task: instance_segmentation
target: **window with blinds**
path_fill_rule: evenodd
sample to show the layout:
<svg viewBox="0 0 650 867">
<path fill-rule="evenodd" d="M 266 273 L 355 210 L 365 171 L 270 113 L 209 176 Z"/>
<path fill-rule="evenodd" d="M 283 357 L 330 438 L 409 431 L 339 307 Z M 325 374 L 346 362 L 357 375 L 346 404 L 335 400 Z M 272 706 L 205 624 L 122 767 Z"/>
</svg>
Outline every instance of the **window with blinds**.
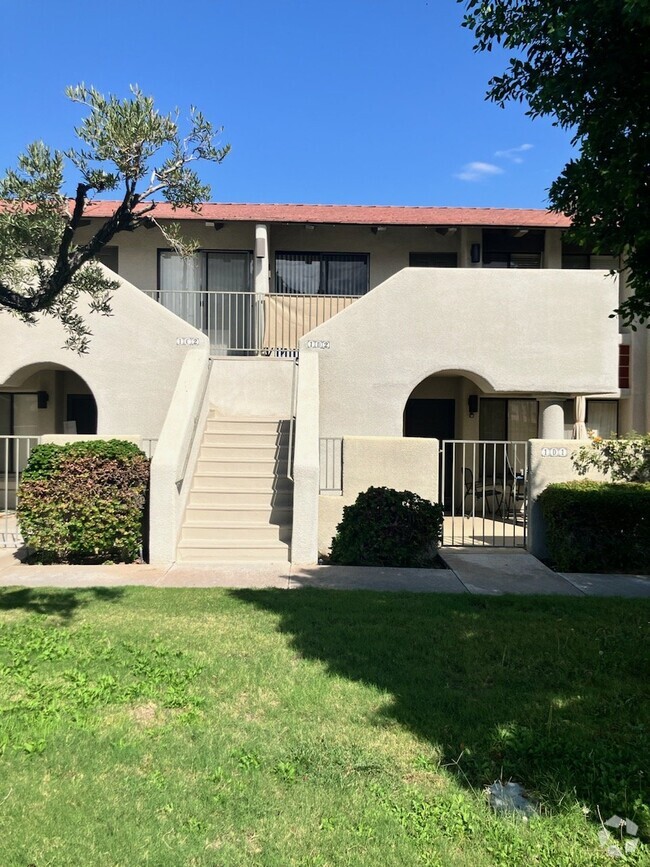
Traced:
<svg viewBox="0 0 650 867">
<path fill-rule="evenodd" d="M 482 233 L 483 241 L 483 266 L 494 268 L 512 268 L 529 269 L 542 267 L 542 258 L 545 242 L 545 234 L 543 230 L 529 229 L 484 229 Z"/>
<path fill-rule="evenodd" d="M 351 253 L 344 254 L 334 253 L 277 252 L 275 259 L 275 292 L 283 294 L 323 295 L 340 295 L 357 296 L 365 294 L 369 287 L 369 258 L 367 254 Z"/>
</svg>

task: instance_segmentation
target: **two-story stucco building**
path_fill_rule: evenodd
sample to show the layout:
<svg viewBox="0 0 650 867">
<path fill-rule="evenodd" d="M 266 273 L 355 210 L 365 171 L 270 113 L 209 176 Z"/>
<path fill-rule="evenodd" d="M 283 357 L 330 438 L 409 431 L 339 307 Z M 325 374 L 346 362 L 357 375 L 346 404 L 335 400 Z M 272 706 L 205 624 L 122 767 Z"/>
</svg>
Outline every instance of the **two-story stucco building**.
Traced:
<svg viewBox="0 0 650 867">
<path fill-rule="evenodd" d="M 607 273 L 617 262 L 565 244 L 566 218 L 540 210 L 280 205 L 205 204 L 195 213 L 158 205 L 156 221 L 176 220 L 201 249 L 187 260 L 172 252 L 158 227 L 116 237 L 101 260 L 122 279 L 110 317 L 88 316 L 94 334 L 88 355 L 79 357 L 64 349 L 61 325 L 47 317 L 33 327 L 0 313 L 0 436 L 83 435 L 137 436 L 152 453 L 152 557 L 159 560 L 287 559 L 293 526 L 294 559 L 310 562 L 325 546 L 342 508 L 343 475 L 357 484 L 418 481 L 423 494 L 445 499 L 459 470 L 448 453 L 440 466 L 427 441 L 506 442 L 572 437 L 577 422 L 602 434 L 650 429 L 648 330 L 624 330 L 610 315 L 626 292 L 624 281 Z M 111 202 L 91 203 L 83 233 L 91 233 L 111 211 Z M 14 470 L 9 456 L 3 458 L 4 473 Z"/>
</svg>

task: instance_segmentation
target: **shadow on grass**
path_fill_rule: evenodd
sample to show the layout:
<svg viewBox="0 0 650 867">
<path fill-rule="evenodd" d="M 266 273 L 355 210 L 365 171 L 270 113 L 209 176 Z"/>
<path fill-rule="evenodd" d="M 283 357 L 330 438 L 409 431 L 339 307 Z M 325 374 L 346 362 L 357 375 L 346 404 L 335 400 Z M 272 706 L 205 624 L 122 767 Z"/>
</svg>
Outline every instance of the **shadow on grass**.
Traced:
<svg viewBox="0 0 650 867">
<path fill-rule="evenodd" d="M 518 780 L 551 808 L 578 800 L 604 812 L 636 817 L 648 834 L 648 814 L 639 803 L 648 801 L 647 770 L 650 766 L 648 687 L 641 670 L 647 661 L 648 600 L 450 596 L 309 590 L 294 591 L 232 591 L 235 598 L 279 616 L 279 631 L 289 634 L 291 646 L 306 660 L 319 660 L 332 673 L 388 692 L 392 699 L 368 717 L 369 725 L 384 727 L 398 723 L 426 741 L 464 783 L 478 788 L 497 778 Z"/>
<path fill-rule="evenodd" d="M 95 601 L 116 602 L 122 598 L 124 591 L 120 588 L 108 588 L 96 587 L 92 588 L 64 589 L 38 588 L 0 589 L 0 611 L 19 610 L 35 614 L 58 616 L 64 621 L 69 621 L 79 609 Z"/>
</svg>

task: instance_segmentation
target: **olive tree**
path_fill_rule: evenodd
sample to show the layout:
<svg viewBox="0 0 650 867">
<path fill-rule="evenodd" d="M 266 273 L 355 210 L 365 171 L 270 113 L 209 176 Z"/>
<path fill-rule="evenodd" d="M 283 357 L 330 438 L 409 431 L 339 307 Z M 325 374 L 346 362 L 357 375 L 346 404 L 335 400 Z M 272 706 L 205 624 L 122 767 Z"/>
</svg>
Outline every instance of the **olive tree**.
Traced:
<svg viewBox="0 0 650 867">
<path fill-rule="evenodd" d="M 164 115 L 155 108 L 154 100 L 134 86 L 128 99 L 104 95 L 84 84 L 67 88 L 66 95 L 87 112 L 75 132 L 80 145 L 64 152 L 50 149 L 41 141 L 29 145 L 16 164 L 0 181 L 0 307 L 34 323 L 40 313 L 58 318 L 66 330 L 66 345 L 80 353 L 87 351 L 90 329 L 76 308 L 80 296 L 87 296 L 91 311 L 110 314 L 110 298 L 117 285 L 96 262 L 97 255 L 118 233 L 135 231 L 144 226 L 158 225 L 172 248 L 187 256 L 196 247 L 182 238 L 178 224 L 159 225 L 155 218 L 156 199 L 163 199 L 175 207 L 196 208 L 199 201 L 209 199 L 210 188 L 201 181 L 194 165 L 202 161 L 220 163 L 229 152 L 229 146 L 218 146 L 217 139 L 222 129 L 215 129 L 196 108 L 191 108 L 186 130 L 181 131 L 178 111 Z M 88 204 L 94 196 L 115 191 L 118 201 L 111 216 L 104 220 L 88 240 L 79 241 L 78 234 Z M 78 178 L 73 199 L 64 193 L 64 171 L 71 166 Z"/>
</svg>

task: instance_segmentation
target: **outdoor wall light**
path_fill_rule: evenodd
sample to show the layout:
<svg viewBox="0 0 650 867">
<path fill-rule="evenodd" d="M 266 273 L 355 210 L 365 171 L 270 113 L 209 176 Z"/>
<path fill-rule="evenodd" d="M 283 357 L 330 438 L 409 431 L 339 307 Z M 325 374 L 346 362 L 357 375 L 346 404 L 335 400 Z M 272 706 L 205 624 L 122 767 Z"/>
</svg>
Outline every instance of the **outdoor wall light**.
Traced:
<svg viewBox="0 0 650 867">
<path fill-rule="evenodd" d="M 439 227 L 434 230 L 441 236 L 452 235 L 457 232 L 457 227 Z"/>
<path fill-rule="evenodd" d="M 468 405 L 469 417 L 473 418 L 478 411 L 479 405 L 479 396 L 471 393 L 468 397 Z"/>
<path fill-rule="evenodd" d="M 372 226 L 371 228 L 371 232 L 376 235 L 377 234 L 381 232 L 385 232 L 387 227 L 385 226 Z"/>
<path fill-rule="evenodd" d="M 42 390 L 37 392 L 37 409 L 47 409 L 49 400 L 49 395 L 47 391 Z"/>
<path fill-rule="evenodd" d="M 470 249 L 470 258 L 472 264 L 476 264 L 480 263 L 481 259 L 481 245 L 478 243 L 472 243 Z"/>
</svg>

